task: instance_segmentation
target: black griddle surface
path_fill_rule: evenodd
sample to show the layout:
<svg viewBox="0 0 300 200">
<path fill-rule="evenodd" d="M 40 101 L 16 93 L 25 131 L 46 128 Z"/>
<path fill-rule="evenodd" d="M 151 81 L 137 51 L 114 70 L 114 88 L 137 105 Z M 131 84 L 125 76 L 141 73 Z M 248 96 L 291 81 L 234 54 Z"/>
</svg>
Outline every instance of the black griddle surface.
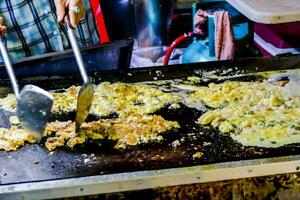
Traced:
<svg viewBox="0 0 300 200">
<path fill-rule="evenodd" d="M 196 136 L 197 139 L 185 136 L 185 141 L 180 147 L 174 148 L 169 144 L 160 145 L 158 144 L 146 145 L 142 147 L 121 152 L 98 152 L 91 149 L 85 151 L 73 151 L 61 149 L 56 151 L 51 155 L 45 147 L 36 144 L 32 145 L 27 145 L 18 151 L 9 153 L 3 152 L 0 153 L 0 160 L 1 168 L 0 170 L 1 184 L 7 184 L 57 179 L 107 174 L 122 172 L 128 172 L 146 170 L 162 169 L 176 167 L 192 166 L 213 163 L 233 161 L 257 158 L 275 157 L 286 155 L 291 155 L 299 153 L 300 148 L 295 145 L 295 147 L 284 147 L 276 149 L 268 149 L 248 147 L 243 147 L 235 143 L 229 138 L 210 131 L 211 132 L 205 132 L 201 135 Z M 200 159 L 193 159 L 193 154 L 198 151 L 204 152 L 204 156 Z M 209 142 L 212 144 L 205 147 L 204 142 Z"/>
<path fill-rule="evenodd" d="M 35 144 L 31 145 L 27 145 L 15 152 L 8 152 L 0 151 L 0 184 L 7 184 L 69 178 L 125 172 L 161 169 L 189 166 L 201 165 L 205 164 L 261 158 L 274 157 L 299 154 L 300 150 L 300 145 L 296 144 L 285 146 L 280 148 L 272 149 L 252 147 L 245 147 L 233 141 L 230 137 L 222 135 L 216 130 L 204 128 L 195 124 L 195 120 L 201 115 L 201 111 L 191 108 L 189 108 L 182 104 L 180 109 L 176 110 L 172 110 L 165 108 L 154 114 L 161 114 L 166 120 L 177 120 L 180 124 L 182 128 L 173 133 L 168 133 L 165 142 L 161 144 L 155 143 L 140 146 L 121 151 L 112 149 L 108 144 L 89 143 L 85 145 L 78 146 L 75 150 L 64 148 L 57 150 L 50 154 L 46 148 L 42 145 Z M 204 70 L 209 71 L 206 65 L 210 66 L 217 66 L 218 63 L 207 63 L 202 68 L 200 64 L 191 65 L 190 69 L 186 66 L 177 66 L 167 69 L 163 67 L 161 71 L 157 68 L 134 70 L 124 74 L 116 73 L 110 73 L 109 76 L 98 78 L 96 80 L 103 81 L 107 80 L 112 82 L 116 81 L 135 82 L 153 80 L 154 77 L 162 80 L 167 79 L 185 77 L 194 75 L 199 76 L 198 70 Z M 296 58 L 285 68 L 276 65 L 276 63 L 281 65 L 290 59 L 286 58 L 282 59 L 277 58 L 269 60 L 261 59 L 257 62 L 254 60 L 245 60 L 241 62 L 219 62 L 223 65 L 218 69 L 222 70 L 234 67 L 238 70 L 243 70 L 249 72 L 255 72 L 260 71 L 255 65 L 255 63 L 262 64 L 263 63 L 271 65 L 276 69 L 285 69 L 289 68 L 294 69 L 300 66 L 300 57 Z M 72 85 L 76 83 L 80 83 L 80 79 L 69 79 L 65 77 L 57 82 L 56 88 L 63 88 L 67 85 Z M 54 82 L 37 82 L 31 81 L 39 86 L 47 86 L 54 89 Z M 192 158 L 196 152 L 203 152 L 204 156 L 199 159 Z M 175 140 L 179 140 L 181 144 L 175 148 L 171 145 Z M 266 68 L 262 67 L 261 71 L 266 71 Z M 212 68 L 216 71 L 216 67 Z M 246 66 L 248 62 L 250 65 Z"/>
</svg>

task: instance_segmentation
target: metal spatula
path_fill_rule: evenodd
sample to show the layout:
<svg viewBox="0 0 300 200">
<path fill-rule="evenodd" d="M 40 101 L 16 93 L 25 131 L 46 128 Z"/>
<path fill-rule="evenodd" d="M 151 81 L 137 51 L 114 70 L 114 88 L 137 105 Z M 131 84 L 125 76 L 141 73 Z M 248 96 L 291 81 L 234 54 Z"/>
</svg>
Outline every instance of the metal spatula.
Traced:
<svg viewBox="0 0 300 200">
<path fill-rule="evenodd" d="M 66 16 L 65 19 L 65 23 L 67 28 L 68 34 L 69 39 L 75 56 L 80 73 L 84 83 L 80 90 L 78 94 L 77 105 L 77 109 L 75 121 L 76 123 L 76 131 L 78 131 L 82 123 L 85 121 L 89 114 L 90 109 L 92 104 L 94 93 L 94 88 L 93 83 L 89 81 L 84 63 L 75 36 L 74 29 L 71 27 L 70 22 L 68 16 Z"/>
<path fill-rule="evenodd" d="M 20 92 L 16 77 L 13 70 L 6 47 L 5 48 L 4 38 L 0 36 L 0 48 L 2 57 L 8 74 L 17 100 L 17 107 L 16 112 L 17 116 L 20 121 L 22 127 L 30 134 L 38 140 L 40 140 L 48 119 L 49 114 L 50 114 L 53 103 L 53 99 L 51 95 L 46 91 L 36 86 L 32 85 L 26 85 Z"/>
</svg>

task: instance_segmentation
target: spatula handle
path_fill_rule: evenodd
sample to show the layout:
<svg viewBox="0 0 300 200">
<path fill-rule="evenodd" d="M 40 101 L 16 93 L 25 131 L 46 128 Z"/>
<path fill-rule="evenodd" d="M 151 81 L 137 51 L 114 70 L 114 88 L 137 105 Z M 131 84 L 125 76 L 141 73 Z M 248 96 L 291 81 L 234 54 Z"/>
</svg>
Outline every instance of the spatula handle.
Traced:
<svg viewBox="0 0 300 200">
<path fill-rule="evenodd" d="M 6 69 L 7 72 L 9 76 L 14 92 L 14 93 L 18 98 L 19 94 L 19 85 L 18 85 L 16 77 L 10 60 L 5 44 L 4 39 L 1 35 L 0 38 L 0 47 L 1 53 Z"/>
<path fill-rule="evenodd" d="M 86 70 L 81 53 L 76 39 L 73 27 L 71 27 L 69 19 L 69 16 L 66 16 L 65 19 L 65 25 L 67 29 L 69 39 L 74 53 L 81 76 L 85 84 L 86 83 L 88 82 L 88 76 Z"/>
</svg>

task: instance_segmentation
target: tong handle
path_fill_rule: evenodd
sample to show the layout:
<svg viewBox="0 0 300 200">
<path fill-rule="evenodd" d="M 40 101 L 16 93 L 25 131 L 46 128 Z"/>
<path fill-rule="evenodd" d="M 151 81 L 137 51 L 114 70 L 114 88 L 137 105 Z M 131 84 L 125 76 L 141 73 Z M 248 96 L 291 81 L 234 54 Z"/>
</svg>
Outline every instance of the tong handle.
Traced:
<svg viewBox="0 0 300 200">
<path fill-rule="evenodd" d="M 17 96 L 15 97 L 19 97 L 20 92 L 19 87 L 16 76 L 15 75 L 10 59 L 5 45 L 4 39 L 1 35 L 0 37 L 0 49 L 1 53 L 5 66 L 7 72 L 13 88 L 14 94 Z"/>
<path fill-rule="evenodd" d="M 85 66 L 83 60 L 78 44 L 75 36 L 74 29 L 71 25 L 70 22 L 68 14 L 65 18 L 65 23 L 67 30 L 69 39 L 75 56 L 77 63 L 78 66 L 80 71 L 81 76 L 84 82 L 85 83 L 87 83 L 89 81 Z"/>
</svg>

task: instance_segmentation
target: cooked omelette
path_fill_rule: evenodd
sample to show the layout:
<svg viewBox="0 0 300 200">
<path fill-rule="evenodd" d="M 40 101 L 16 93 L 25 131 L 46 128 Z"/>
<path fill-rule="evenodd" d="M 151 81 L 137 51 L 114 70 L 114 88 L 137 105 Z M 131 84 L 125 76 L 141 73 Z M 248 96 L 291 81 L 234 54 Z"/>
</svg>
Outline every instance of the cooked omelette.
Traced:
<svg viewBox="0 0 300 200">
<path fill-rule="evenodd" d="M 212 109 L 204 114 L 199 118 L 198 123 L 202 125 L 210 125 L 220 130 L 222 133 L 230 135 L 236 141 L 246 146 L 274 147 L 278 147 L 289 144 L 296 143 L 300 143 L 300 98 L 290 93 L 285 87 L 264 81 L 265 82 L 227 82 L 220 84 L 211 84 L 207 87 L 201 87 L 191 95 L 189 101 L 202 101 L 206 105 Z"/>
</svg>

